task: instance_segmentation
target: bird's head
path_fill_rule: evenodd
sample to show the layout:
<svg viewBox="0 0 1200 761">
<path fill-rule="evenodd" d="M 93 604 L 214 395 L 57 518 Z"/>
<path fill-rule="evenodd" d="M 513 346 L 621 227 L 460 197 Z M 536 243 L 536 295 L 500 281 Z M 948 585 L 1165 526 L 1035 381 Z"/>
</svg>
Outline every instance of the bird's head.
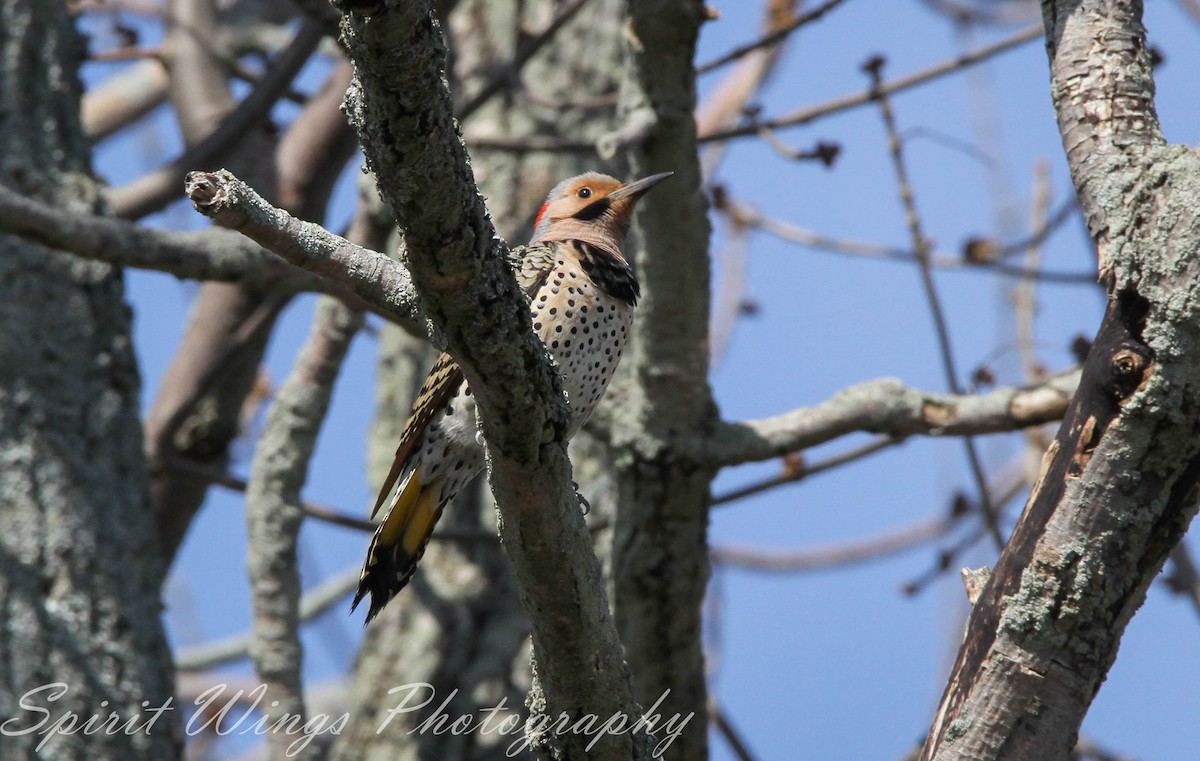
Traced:
<svg viewBox="0 0 1200 761">
<path fill-rule="evenodd" d="M 552 190 L 538 213 L 531 243 L 577 239 L 597 246 L 619 256 L 625 235 L 629 227 L 636 202 L 650 189 L 673 174 L 669 172 L 657 174 L 626 184 L 608 175 L 590 172 L 563 181 Z"/>
</svg>

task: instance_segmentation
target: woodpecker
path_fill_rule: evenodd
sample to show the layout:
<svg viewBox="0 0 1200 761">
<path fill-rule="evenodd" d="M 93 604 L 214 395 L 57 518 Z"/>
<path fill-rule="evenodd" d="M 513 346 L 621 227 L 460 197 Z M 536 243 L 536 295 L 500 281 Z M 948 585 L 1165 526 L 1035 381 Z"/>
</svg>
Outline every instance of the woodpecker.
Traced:
<svg viewBox="0 0 1200 761">
<path fill-rule="evenodd" d="M 637 200 L 672 173 L 660 173 L 625 185 L 611 176 L 592 172 L 563 181 L 552 190 L 539 211 L 530 244 L 513 249 L 511 261 L 518 282 L 529 298 L 533 328 L 558 366 L 570 409 L 569 438 L 582 427 L 600 401 L 617 365 L 631 329 L 640 284 L 621 251 Z M 478 433 L 471 390 L 455 360 L 442 353 L 424 381 L 404 429 L 392 467 L 383 484 L 371 517 L 386 506 L 368 549 L 351 611 L 369 594 L 368 624 L 411 579 L 444 506 L 483 469 L 484 456 Z"/>
</svg>

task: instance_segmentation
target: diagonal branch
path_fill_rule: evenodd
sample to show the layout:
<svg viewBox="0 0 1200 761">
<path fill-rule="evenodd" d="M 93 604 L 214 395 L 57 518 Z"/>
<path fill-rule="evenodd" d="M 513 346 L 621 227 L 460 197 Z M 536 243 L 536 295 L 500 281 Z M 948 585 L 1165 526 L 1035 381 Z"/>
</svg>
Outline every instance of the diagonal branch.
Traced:
<svg viewBox="0 0 1200 761">
<path fill-rule="evenodd" d="M 953 514 L 947 517 L 931 519 L 868 539 L 859 539 L 841 544 L 788 551 L 772 550 L 739 546 L 714 547 L 709 553 L 714 564 L 768 572 L 791 573 L 825 569 L 862 563 L 902 552 L 944 536 L 959 524 L 963 514 Z"/>
<path fill-rule="evenodd" d="M 915 194 L 909 176 L 903 149 L 890 99 L 887 95 L 878 92 L 882 84 L 882 57 L 874 57 L 863 67 L 872 80 L 872 88 L 877 94 L 876 99 L 887 134 L 889 150 L 910 236 L 911 245 L 916 258 L 922 287 L 933 321 L 947 386 L 952 393 L 960 394 L 962 390 L 944 308 L 932 272 L 930 257 L 932 243 L 924 234 L 922 221 L 916 205 Z M 971 472 L 979 493 L 979 507 L 985 523 L 998 550 L 1004 546 L 1004 540 L 983 469 L 982 461 L 972 436 L 966 435 L 962 442 Z"/>
<path fill-rule="evenodd" d="M 116 216 L 128 219 L 137 219 L 161 209 L 177 197 L 177 190 L 186 173 L 198 166 L 216 163 L 256 125 L 268 116 L 273 106 L 286 92 L 292 80 L 308 60 L 324 36 L 324 30 L 316 22 L 305 22 L 300 28 L 290 45 L 273 60 L 270 67 L 251 92 L 211 134 L 168 164 L 141 177 L 126 185 L 109 190 L 108 198 Z"/>
<path fill-rule="evenodd" d="M 390 318 L 399 321 L 411 318 L 417 311 L 416 296 L 409 273 L 404 266 L 384 255 L 359 246 L 312 223 L 303 221 L 273 206 L 230 173 L 223 171 L 214 174 L 194 172 L 187 177 L 187 192 L 197 210 L 224 226 L 236 230 L 288 262 L 317 274 L 351 291 L 360 299 Z"/>
<path fill-rule="evenodd" d="M 556 373 L 532 332 L 527 303 L 506 263 L 507 248 L 496 236 L 472 178 L 467 156 L 453 121 L 450 97 L 443 76 L 445 49 L 430 0 L 419 2 L 383 2 L 372 8 L 369 19 L 351 14 L 342 19 L 343 42 L 357 73 L 345 105 L 383 195 L 395 211 L 403 229 L 408 268 L 430 316 L 473 388 L 487 445 L 492 486 L 501 511 L 503 544 L 514 564 L 533 631 L 539 682 L 531 699 L 537 712 L 636 716 L 631 680 L 609 611 L 591 540 L 576 504 L 565 446 L 567 412 Z M 396 295 L 382 282 L 401 283 L 404 267 L 384 258 L 358 256 L 319 258 L 285 240 L 278 240 L 277 253 L 353 287 L 363 299 L 387 311 L 397 308 Z M 574 757 L 627 759 L 649 755 L 646 736 L 591 738 L 545 734 L 532 738 L 535 745 Z M 229 175 L 193 175 L 188 190 L 198 208 L 219 217 L 226 203 L 238 199 Z"/>
<path fill-rule="evenodd" d="M 1041 34 L 1041 28 L 1036 25 L 1020 30 L 1007 38 L 990 45 L 882 84 L 876 89 L 871 89 L 845 96 L 823 104 L 802 108 L 780 117 L 763 121 L 754 121 L 740 126 L 702 134 L 699 139 L 701 143 L 757 135 L 762 128 L 775 129 L 805 124 L 822 117 L 871 103 L 880 94 L 889 95 L 909 89 L 986 60 L 992 57 L 1039 38 Z"/>
<path fill-rule="evenodd" d="M 845 0 L 828 0 L 820 5 L 771 30 L 759 39 L 736 48 L 712 61 L 696 67 L 696 74 L 704 74 L 740 59 L 755 51 L 772 47 L 782 42 L 792 33 L 801 27 L 819 20 L 825 15 L 841 4 Z"/>
</svg>

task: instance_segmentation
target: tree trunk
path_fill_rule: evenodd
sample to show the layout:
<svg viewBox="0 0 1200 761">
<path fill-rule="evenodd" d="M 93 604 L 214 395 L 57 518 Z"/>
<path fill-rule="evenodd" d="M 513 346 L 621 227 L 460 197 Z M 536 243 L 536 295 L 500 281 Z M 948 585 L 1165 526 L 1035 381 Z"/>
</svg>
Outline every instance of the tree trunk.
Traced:
<svg viewBox="0 0 1200 761">
<path fill-rule="evenodd" d="M 139 382 L 120 272 L 107 265 L 85 261 L 10 237 L 0 237 L 0 613 L 6 632 L 0 640 L 0 715 L 9 721 L 0 737 L 0 758 L 171 759 L 181 752 L 178 713 L 170 709 L 174 671 L 160 621 L 162 568 L 150 504 L 138 411 Z M 77 67 L 84 51 L 65 3 L 36 0 L 2 0 L 0 14 L 0 183 L 65 210 L 97 211 L 99 193 L 89 174 L 88 146 L 80 127 Z M 115 730 L 81 734 L 85 720 L 108 721 Z M 66 730 L 70 712 L 77 714 L 76 734 L 49 731 L 56 721 Z"/>
<path fill-rule="evenodd" d="M 1055 107 L 1074 184 L 1100 256 L 1100 274 L 1109 291 L 1109 307 L 1083 368 L 1081 381 L 1018 524 L 976 605 L 922 759 L 1070 759 L 1080 724 L 1116 656 L 1121 636 L 1169 553 L 1184 535 L 1200 497 L 1200 306 L 1200 281 L 1194 269 L 1200 246 L 1200 157 L 1186 147 L 1166 145 L 1154 112 L 1150 57 L 1141 20 L 1141 3 L 1112 0 L 1044 0 L 1043 7 Z"/>
<path fill-rule="evenodd" d="M 694 0 L 664 0 L 650 3 L 627 2 L 628 38 L 622 96 L 623 124 L 645 123 L 652 126 L 629 150 L 635 176 L 673 170 L 676 174 L 665 187 L 643 199 L 634 231 L 639 242 L 636 265 L 643 293 L 629 347 L 612 392 L 621 402 L 613 421 L 620 494 L 613 553 L 615 615 L 643 709 L 658 714 L 660 743 L 670 740 L 670 758 L 707 759 L 706 686 L 701 638 L 702 608 L 709 572 L 707 537 L 710 485 L 716 469 L 681 456 L 681 451 L 710 434 L 717 413 L 707 381 L 710 267 L 706 200 L 699 191 L 700 169 L 696 145 L 694 51 L 705 6 Z"/>
</svg>

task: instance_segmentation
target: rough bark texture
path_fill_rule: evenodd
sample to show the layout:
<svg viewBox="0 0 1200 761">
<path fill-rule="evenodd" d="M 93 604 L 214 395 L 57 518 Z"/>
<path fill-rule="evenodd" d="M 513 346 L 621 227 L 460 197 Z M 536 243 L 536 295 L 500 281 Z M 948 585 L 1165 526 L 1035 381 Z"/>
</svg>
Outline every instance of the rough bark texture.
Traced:
<svg viewBox="0 0 1200 761">
<path fill-rule="evenodd" d="M 472 386 L 488 446 L 489 474 L 502 517 L 501 536 L 520 582 L 522 602 L 530 618 L 537 663 L 532 713 L 571 721 L 587 716 L 636 715 L 631 678 L 608 606 L 598 564 L 574 494 L 564 442 L 567 412 L 557 376 L 531 330 L 528 307 L 505 260 L 506 247 L 496 237 L 470 173 L 467 157 L 451 115 L 450 95 L 444 80 L 445 50 L 431 2 L 384 2 L 366 19 L 351 14 L 343 20 L 343 37 L 357 73 L 346 103 L 352 122 L 359 130 L 368 162 L 404 230 L 408 264 L 428 312 Z M 535 730 L 534 739 L 539 751 L 565 758 L 641 758 L 649 752 L 644 733 L 597 737 Z"/>
<path fill-rule="evenodd" d="M 267 689 L 264 713 L 272 725 L 286 727 L 268 734 L 268 747 L 273 758 L 320 759 L 319 746 L 305 742 L 304 733 L 297 728 L 307 720 L 301 679 L 302 649 L 299 632 L 301 587 L 297 555 L 303 512 L 299 502 L 318 435 L 330 403 L 334 383 L 352 339 L 362 323 L 362 316 L 329 296 L 318 300 L 309 337 L 289 376 L 274 399 L 258 444 L 246 494 L 248 560 L 253 616 L 253 638 L 250 650 L 258 675 Z"/>
<path fill-rule="evenodd" d="M 512 714 L 522 714 L 530 685 L 527 617 L 521 609 L 511 565 L 496 541 L 433 542 L 422 561 L 421 569 L 404 596 L 391 603 L 369 628 L 357 659 L 349 709 L 351 722 L 335 746 L 334 759 L 505 759 L 510 746 L 524 737 L 519 722 L 508 734 L 472 732 L 459 734 L 417 730 L 427 720 L 433 728 L 439 720 L 447 725 L 462 716 L 482 716 L 481 711 L 503 704 L 489 727 L 498 727 Z M 426 343 L 391 325 L 380 336 L 378 416 L 372 432 L 371 480 L 376 486 L 387 472 L 413 398 L 436 352 Z M 442 525 L 478 530 L 483 538 L 495 533 L 495 520 L 481 480 L 445 512 Z M 388 711 L 406 702 L 411 711 L 389 715 Z M 528 752 L 511 757 L 529 758 Z"/>
<path fill-rule="evenodd" d="M 0 737 L 0 757 L 7 759 L 171 759 L 181 751 L 177 712 L 154 714 L 172 695 L 173 671 L 160 620 L 159 588 L 163 572 L 156 546 L 138 414 L 139 379 L 130 339 L 130 316 L 119 271 L 107 265 L 85 261 L 6 236 L 0 239 L 0 615 L 6 632 L 0 640 L 0 716 L 18 718 Z M 80 86 L 75 73 L 84 51 L 65 4 L 30 0 L 0 1 L 0 184 L 65 209 L 95 212 L 99 195 L 89 175 L 88 149 L 78 115 Z M 69 711 L 79 714 L 79 724 L 97 712 L 111 711 L 146 731 L 46 736 L 39 733 Z M 51 688 L 20 700 L 32 690 L 55 683 L 65 684 L 65 692 Z"/>
<path fill-rule="evenodd" d="M 1122 632 L 1195 512 L 1200 480 L 1200 420 L 1195 401 L 1200 393 L 1200 279 L 1194 266 L 1200 247 L 1200 156 L 1184 147 L 1165 145 L 1154 112 L 1150 62 L 1141 21 L 1141 3 L 1110 0 L 1043 2 L 1055 107 L 1073 179 L 1100 255 L 1101 273 L 1110 291 L 1109 307 L 1085 366 L 1079 389 L 1050 448 L 1024 514 L 973 611 L 968 632 L 922 758 L 931 759 L 1069 759 L 1079 725 L 1115 657 Z"/>
<path fill-rule="evenodd" d="M 334 748 L 337 759 L 496 759 L 530 757 L 528 751 L 509 756 L 524 734 L 519 723 L 507 733 L 476 731 L 462 733 L 414 731 L 425 723 L 477 715 L 503 704 L 488 729 L 499 727 L 511 715 L 522 717 L 530 685 L 529 621 L 521 607 L 512 567 L 498 542 L 483 540 L 464 542 L 434 542 L 426 552 L 413 585 L 385 609 L 368 631 L 356 662 L 349 727 Z M 616 91 L 612 73 L 619 56 L 619 0 L 594 0 L 524 67 L 524 82 L 549 103 Z M 450 80 L 457 102 L 463 102 L 515 55 L 524 29 L 541 28 L 555 12 L 555 2 L 522 3 L 474 0 L 458 3 L 446 26 L 450 31 L 454 65 Z M 595 167 L 578 155 L 474 151 L 474 174 L 501 234 L 516 241 L 528 237 L 532 213 L 558 179 Z M 380 332 L 377 418 L 371 434 L 370 471 L 376 489 L 390 466 L 411 403 L 436 353 L 425 341 L 387 324 Z M 465 123 L 465 129 L 514 137 L 546 134 L 597 137 L 611 127 L 615 108 L 564 111 L 514 95 L 493 98 Z M 480 482 L 446 510 L 440 525 L 496 535 L 495 506 Z M 593 503 L 591 518 L 612 506 L 597 498 L 598 488 L 581 473 L 577 448 L 571 454 L 581 488 Z M 412 693 L 410 707 L 432 698 L 426 706 L 389 717 L 388 712 Z M 391 688 L 429 683 L 434 690 L 416 687 L 389 694 Z"/>
<path fill-rule="evenodd" d="M 621 98 L 624 125 L 648 124 L 648 131 L 628 151 L 633 176 L 675 171 L 667 187 L 644 198 L 633 230 L 641 245 L 636 263 L 644 294 L 614 393 L 621 407 L 612 424 L 620 476 L 617 521 L 613 542 L 614 610 L 643 709 L 653 705 L 663 718 L 692 716 L 669 752 L 676 759 L 707 758 L 706 688 L 701 640 L 701 609 L 708 577 L 707 536 L 709 490 L 715 468 L 678 456 L 678 450 L 707 435 L 715 421 L 715 410 L 707 380 L 710 264 L 708 253 L 709 230 L 696 143 L 693 54 L 700 26 L 705 17 L 704 3 L 693 0 L 627 2 L 628 35 Z"/>
</svg>

